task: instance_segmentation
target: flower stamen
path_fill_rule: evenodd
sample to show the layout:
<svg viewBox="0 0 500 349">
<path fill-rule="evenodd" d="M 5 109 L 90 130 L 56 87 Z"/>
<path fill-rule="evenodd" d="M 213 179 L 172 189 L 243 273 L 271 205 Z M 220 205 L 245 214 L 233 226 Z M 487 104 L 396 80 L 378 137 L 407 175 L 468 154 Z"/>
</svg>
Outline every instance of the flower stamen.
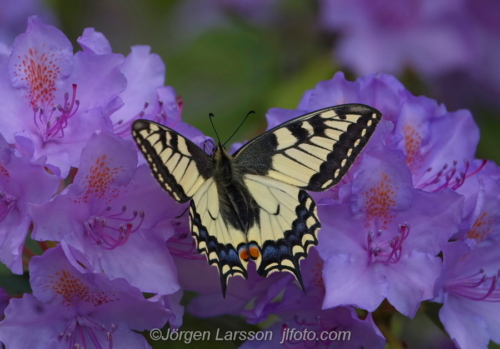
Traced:
<svg viewBox="0 0 500 349">
<path fill-rule="evenodd" d="M 368 241 L 369 263 L 370 265 L 378 261 L 384 263 L 397 263 L 401 257 L 404 240 L 408 237 L 410 229 L 410 225 L 406 223 L 398 226 L 398 235 L 394 238 L 389 240 L 381 241 L 382 232 L 380 229 L 376 234 L 370 231 L 367 237 Z"/>
<path fill-rule="evenodd" d="M 84 223 L 85 230 L 91 242 L 102 247 L 107 250 L 111 250 L 126 243 L 131 234 L 139 230 L 144 220 L 145 215 L 143 210 L 138 211 L 134 210 L 131 217 L 125 217 L 127 209 L 126 205 L 123 205 L 121 212 L 113 214 L 105 214 L 113 209 L 109 206 L 101 213 L 92 217 Z"/>
<path fill-rule="evenodd" d="M 50 139 L 55 137 L 60 138 L 64 138 L 64 130 L 68 125 L 68 120 L 76 114 L 79 108 L 80 102 L 76 97 L 77 85 L 73 83 L 72 88 L 72 93 L 71 100 L 68 93 L 65 93 L 63 105 L 55 105 L 47 114 L 45 109 L 38 106 L 34 108 L 34 122 L 44 142 L 46 142 Z"/>
<path fill-rule="evenodd" d="M 112 334 L 118 328 L 113 324 L 111 325 L 109 331 L 105 326 L 98 323 L 89 317 L 87 316 L 78 316 L 69 321 L 64 331 L 58 335 L 58 342 L 65 341 L 68 345 L 68 349 L 82 348 L 80 349 L 88 348 L 87 343 L 89 339 L 95 349 L 102 349 L 106 348 L 110 349 L 113 347 L 112 338 Z M 104 341 L 109 342 L 104 345 L 103 340 L 98 337 L 99 333 L 101 333 L 104 332 L 105 337 Z"/>
<path fill-rule="evenodd" d="M 122 119 L 114 124 L 114 133 L 118 135 L 123 136 L 130 133 L 131 126 L 134 121 L 142 118 L 147 114 L 153 114 L 152 121 L 165 125 L 171 128 L 174 128 L 180 119 L 182 113 L 182 109 L 183 103 L 179 96 L 177 99 L 177 114 L 173 120 L 169 121 L 169 117 L 164 107 L 164 103 L 162 99 L 158 99 L 156 104 L 152 105 L 147 101 L 145 102 L 141 111 L 127 121 L 125 121 Z M 148 107 L 152 107 L 152 111 L 147 111 Z"/>
<path fill-rule="evenodd" d="M 175 230 L 175 235 L 169 238 L 167 243 L 169 252 L 174 256 L 175 256 L 190 260 L 202 260 L 205 258 L 199 253 L 198 253 L 195 241 L 191 236 L 190 238 L 191 233 L 188 225 L 179 219 L 173 219 L 171 223 Z"/>
<path fill-rule="evenodd" d="M 449 168 L 448 164 L 445 164 L 438 172 L 423 183 L 418 186 L 418 189 L 425 190 L 432 192 L 437 192 L 446 188 L 451 188 L 449 189 L 455 190 L 461 187 L 464 183 L 466 179 L 476 174 L 483 169 L 487 162 L 486 160 L 483 160 L 481 164 L 478 168 L 471 172 L 469 172 L 470 168 L 470 163 L 466 160 L 463 166 L 463 170 L 459 171 L 457 168 L 458 162 L 455 160 L 452 167 Z M 431 190 L 428 190 L 428 187 L 437 185 L 437 187 Z M 433 168 L 428 168 L 426 172 L 431 172 Z"/>
<path fill-rule="evenodd" d="M 114 125 L 114 133 L 121 136 L 122 136 L 131 132 L 130 131 L 132 124 L 135 120 L 143 118 L 146 113 L 147 108 L 150 106 L 150 102 L 146 101 L 143 106 L 143 107 L 140 112 L 136 114 L 136 115 L 126 122 L 125 123 L 123 119 L 121 119 L 117 122 Z"/>
<path fill-rule="evenodd" d="M 482 269 L 478 272 L 469 276 L 460 278 L 456 278 L 447 282 L 445 286 L 445 291 L 476 301 L 500 302 L 500 289 L 498 286 L 498 278 L 500 274 L 500 270 L 494 276 L 487 276 L 484 270 Z"/>
</svg>

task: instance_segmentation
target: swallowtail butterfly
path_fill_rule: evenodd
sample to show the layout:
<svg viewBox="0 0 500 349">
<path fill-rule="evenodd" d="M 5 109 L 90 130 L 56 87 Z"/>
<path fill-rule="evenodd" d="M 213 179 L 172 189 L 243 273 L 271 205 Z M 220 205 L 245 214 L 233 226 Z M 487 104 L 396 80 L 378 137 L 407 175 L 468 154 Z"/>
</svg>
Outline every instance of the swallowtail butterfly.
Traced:
<svg viewBox="0 0 500 349">
<path fill-rule="evenodd" d="M 238 274 L 247 278 L 247 265 L 250 259 L 256 263 L 258 274 L 264 277 L 275 271 L 287 271 L 293 274 L 303 287 L 299 261 L 307 257 L 309 248 L 318 244 L 317 234 L 321 224 L 317 216 L 316 204 L 307 191 L 324 191 L 337 184 L 347 172 L 373 133 L 382 116 L 378 110 L 362 104 L 345 104 L 316 111 L 287 121 L 251 140 L 230 156 L 219 142 L 211 156 L 188 139 L 168 127 L 146 120 L 136 120 L 133 125 L 133 137 L 144 155 L 159 184 L 179 203 L 191 202 L 189 209 L 192 234 L 196 240 L 198 251 L 206 255 L 208 262 L 218 268 L 223 295 L 225 296 L 228 278 Z"/>
</svg>

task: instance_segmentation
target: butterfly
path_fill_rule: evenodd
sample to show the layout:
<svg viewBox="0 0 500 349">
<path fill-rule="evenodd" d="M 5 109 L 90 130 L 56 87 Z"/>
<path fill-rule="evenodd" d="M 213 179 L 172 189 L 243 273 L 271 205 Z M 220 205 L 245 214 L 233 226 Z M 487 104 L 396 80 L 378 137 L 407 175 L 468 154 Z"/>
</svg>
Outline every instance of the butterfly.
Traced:
<svg viewBox="0 0 500 349">
<path fill-rule="evenodd" d="M 344 104 L 315 111 L 285 122 L 258 136 L 244 145 L 231 156 L 219 142 L 210 155 L 185 137 L 165 126 L 151 121 L 139 119 L 132 124 L 132 135 L 159 184 L 179 203 L 189 202 L 190 228 L 197 244 L 197 251 L 207 256 L 209 264 L 218 266 L 222 291 L 225 298 L 228 277 L 240 275 L 248 279 L 247 266 L 250 260 L 255 261 L 258 274 L 265 277 L 274 272 L 285 271 L 292 273 L 304 289 L 299 261 L 306 258 L 310 247 L 318 244 L 318 231 L 321 226 L 315 202 L 308 192 L 325 191 L 338 183 L 347 172 L 370 138 L 382 116 L 378 110 L 362 104 Z"/>
</svg>

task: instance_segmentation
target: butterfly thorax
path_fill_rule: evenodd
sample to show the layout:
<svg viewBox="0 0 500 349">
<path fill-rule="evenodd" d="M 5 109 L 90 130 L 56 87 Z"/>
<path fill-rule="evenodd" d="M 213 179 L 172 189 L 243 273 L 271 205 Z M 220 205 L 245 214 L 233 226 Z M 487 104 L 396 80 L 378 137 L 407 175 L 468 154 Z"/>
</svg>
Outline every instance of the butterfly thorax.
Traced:
<svg viewBox="0 0 500 349">
<path fill-rule="evenodd" d="M 221 214 L 226 224 L 230 224 L 235 228 L 247 233 L 250 228 L 258 221 L 258 208 L 248 189 L 244 183 L 242 171 L 240 171 L 232 156 L 228 154 L 226 150 L 219 144 L 215 151 L 213 158 L 216 164 L 213 177 L 216 184 L 219 197 Z"/>
</svg>

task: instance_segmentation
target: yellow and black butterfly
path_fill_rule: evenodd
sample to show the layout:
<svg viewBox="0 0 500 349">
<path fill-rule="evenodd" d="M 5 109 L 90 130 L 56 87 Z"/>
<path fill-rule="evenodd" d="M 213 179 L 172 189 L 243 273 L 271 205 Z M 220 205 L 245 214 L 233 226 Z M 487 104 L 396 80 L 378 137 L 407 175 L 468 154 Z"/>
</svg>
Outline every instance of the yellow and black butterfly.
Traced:
<svg viewBox="0 0 500 349">
<path fill-rule="evenodd" d="M 299 261 L 307 257 L 309 248 L 318 244 L 317 233 L 321 225 L 317 217 L 316 204 L 307 191 L 325 191 L 340 181 L 369 140 L 382 116 L 378 110 L 362 104 L 346 104 L 315 111 L 286 122 L 254 138 L 230 156 L 219 141 L 211 157 L 191 141 L 168 127 L 146 120 L 136 120 L 133 125 L 133 136 L 158 182 L 177 202 L 184 203 L 191 200 L 190 207 L 191 231 L 196 240 L 198 251 L 206 255 L 209 263 L 218 267 L 223 295 L 226 293 L 227 281 L 230 276 L 239 274 L 247 278 L 247 265 L 250 259 L 255 260 L 258 274 L 264 277 L 275 271 L 287 271 L 292 273 L 303 287 Z"/>
</svg>

